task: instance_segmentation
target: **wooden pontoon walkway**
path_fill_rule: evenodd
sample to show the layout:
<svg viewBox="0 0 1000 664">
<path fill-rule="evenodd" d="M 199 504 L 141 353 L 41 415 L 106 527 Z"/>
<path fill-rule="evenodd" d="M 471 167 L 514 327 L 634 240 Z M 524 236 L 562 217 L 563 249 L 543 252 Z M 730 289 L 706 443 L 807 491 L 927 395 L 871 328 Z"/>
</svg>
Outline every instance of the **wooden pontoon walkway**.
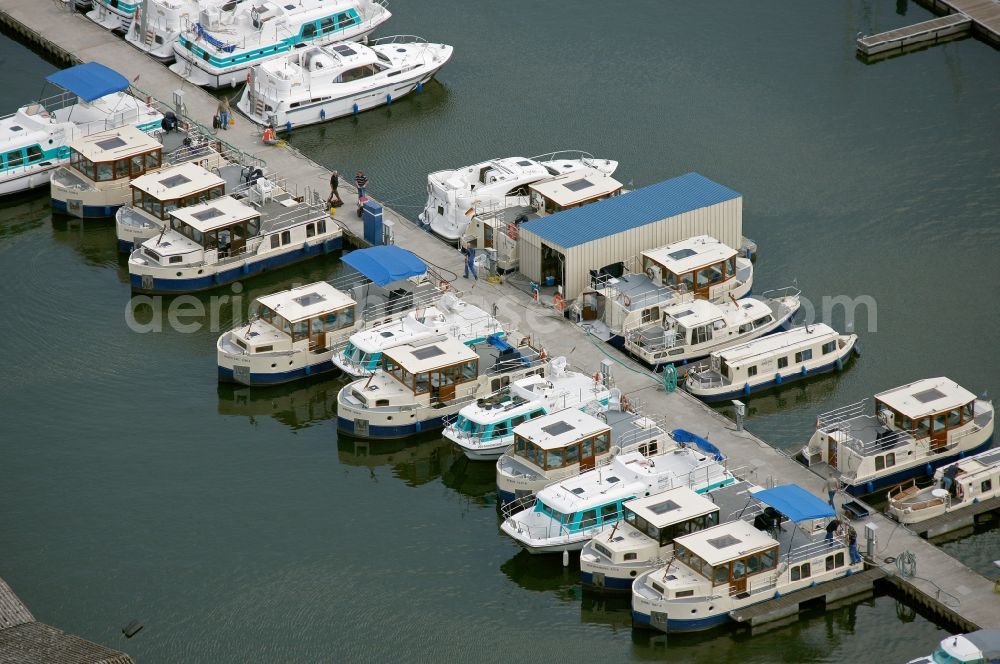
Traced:
<svg viewBox="0 0 1000 664">
<path fill-rule="evenodd" d="M 515 278 L 499 284 L 461 278 L 464 257 L 453 247 L 448 246 L 386 207 L 384 217 L 395 221 L 395 243 L 409 249 L 439 270 L 455 273 L 453 285 L 469 303 L 488 308 L 497 305 L 499 318 L 506 324 L 527 333 L 552 356 L 567 356 L 573 367 L 591 375 L 607 356 L 615 361 L 614 379 L 631 402 L 648 414 L 662 418 L 667 429 L 684 428 L 709 439 L 728 456 L 730 468 L 746 467 L 748 479 L 762 485 L 796 482 L 817 495 L 825 496 L 825 480 L 747 431 L 736 431 L 732 422 L 683 391 L 664 392 L 657 377 L 607 345 L 591 338 L 553 309 L 548 298 L 536 303 L 526 291 L 514 287 Z M 77 14 L 70 14 L 58 3 L 29 0 L 5 0 L 0 8 L 0 21 L 21 38 L 68 62 L 94 60 L 112 66 L 160 99 L 169 102 L 175 89 L 185 89 L 187 115 L 209 123 L 216 110 L 217 100 L 203 90 L 191 86 L 154 60 L 142 56 L 130 45 Z M 876 562 L 890 576 L 896 576 L 895 566 L 883 561 L 908 551 L 917 555 L 919 575 L 898 581 L 913 597 L 928 598 L 931 609 L 968 628 L 1000 627 L 1000 596 L 993 592 L 993 582 L 965 566 L 925 540 L 878 514 L 869 518 L 879 526 Z M 226 140 L 242 150 L 265 159 L 269 167 L 302 190 L 308 189 L 328 194 L 329 171 L 289 147 L 277 148 L 261 145 L 259 128 L 237 113 L 237 126 L 223 135 Z M 355 237 L 362 237 L 361 221 L 354 215 L 355 195 L 342 186 L 343 207 L 337 209 L 336 220 Z M 863 524 L 854 523 L 863 539 Z M 802 431 L 803 442 L 812 432 Z"/>
<path fill-rule="evenodd" d="M 924 22 L 869 36 L 859 37 L 857 41 L 858 50 L 866 55 L 873 55 L 913 45 L 953 38 L 957 35 L 965 34 L 971 31 L 972 20 L 961 13 L 947 16 L 935 18 Z"/>
</svg>

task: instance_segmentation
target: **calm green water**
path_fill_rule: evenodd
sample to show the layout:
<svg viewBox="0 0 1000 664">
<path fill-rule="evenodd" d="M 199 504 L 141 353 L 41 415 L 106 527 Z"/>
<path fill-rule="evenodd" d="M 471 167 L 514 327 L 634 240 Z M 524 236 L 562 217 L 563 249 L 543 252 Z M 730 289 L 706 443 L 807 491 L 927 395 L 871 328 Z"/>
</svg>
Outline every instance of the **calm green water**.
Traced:
<svg viewBox="0 0 1000 664">
<path fill-rule="evenodd" d="M 52 220 L 44 195 L 0 204 L 0 280 L 6 312 L 0 325 L 5 360 L 0 385 L 0 571 L 41 620 L 131 652 L 141 662 L 352 661 L 609 661 L 772 662 L 901 661 L 929 651 L 945 632 L 889 596 L 819 614 L 754 639 L 731 631 L 668 639 L 632 633 L 626 605 L 581 596 L 573 569 L 525 555 L 497 532 L 491 467 L 470 464 L 440 439 L 371 445 L 336 439 L 335 380 L 254 393 L 215 385 L 213 329 L 138 334 L 125 325 L 129 294 L 111 223 Z M 922 376 L 947 374 L 976 391 L 998 393 L 999 171 L 1000 85 L 998 52 L 969 39 L 865 67 L 854 57 L 853 36 L 924 20 L 925 10 L 872 3 L 743 5 L 718 1 L 678 6 L 647 0 L 613 7 L 590 0 L 544 5 L 524 0 L 478 6 L 446 0 L 394 5 L 392 30 L 455 44 L 455 58 L 424 94 L 351 119 L 296 132 L 291 142 L 324 164 L 368 172 L 373 193 L 413 216 L 422 202 L 426 172 L 497 156 L 579 148 L 620 160 L 619 179 L 636 187 L 695 169 L 745 194 L 745 230 L 761 245 L 757 291 L 796 281 L 820 310 L 823 296 L 872 297 L 878 306 L 876 332 L 863 312 L 855 322 L 865 354 L 846 373 L 751 401 L 751 429 L 784 448 L 803 444 L 818 413 Z M 52 65 L 0 37 L 0 81 L 4 113 L 37 94 Z M 254 295 L 338 274 L 340 263 L 332 259 L 246 283 L 239 309 Z M 1000 554 L 1000 536 L 993 530 L 947 545 L 949 551 L 987 575 Z M 127 643 L 118 628 L 134 617 L 146 626 Z M 139 308 L 137 320 L 150 324 L 151 310 Z M 228 326 L 233 306 L 225 305 L 220 326 Z"/>
</svg>

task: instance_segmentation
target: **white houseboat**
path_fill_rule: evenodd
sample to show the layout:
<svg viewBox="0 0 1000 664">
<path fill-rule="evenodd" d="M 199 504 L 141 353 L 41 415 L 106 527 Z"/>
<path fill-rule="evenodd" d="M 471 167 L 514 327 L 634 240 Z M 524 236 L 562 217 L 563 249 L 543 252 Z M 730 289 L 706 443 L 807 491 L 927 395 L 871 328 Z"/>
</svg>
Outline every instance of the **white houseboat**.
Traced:
<svg viewBox="0 0 1000 664">
<path fill-rule="evenodd" d="M 217 342 L 218 376 L 220 381 L 231 381 L 252 386 L 277 384 L 331 371 L 334 367 L 332 357 L 335 351 L 355 329 L 360 320 L 355 300 L 326 282 L 319 282 L 256 298 L 252 304 L 250 322 L 222 334 Z"/>
<path fill-rule="evenodd" d="M 489 160 L 458 169 L 438 171 L 428 175 L 428 198 L 423 211 L 419 216 L 420 221 L 445 240 L 456 242 L 465 234 L 471 217 L 475 212 L 527 206 L 530 202 L 528 185 L 544 179 L 566 174 L 586 175 L 591 173 L 610 175 L 617 169 L 618 161 L 596 159 L 588 153 L 580 151 L 561 151 L 531 158 L 513 157 Z"/>
<path fill-rule="evenodd" d="M 963 456 L 978 454 L 991 446 L 994 427 L 994 411 L 992 403 L 979 398 L 947 377 L 924 379 L 877 394 L 874 398 L 874 408 L 869 412 L 866 400 L 822 414 L 817 419 L 817 427 L 801 455 L 807 465 L 818 467 L 821 472 L 831 469 L 850 495 L 860 496 L 916 477 L 931 476 L 936 468 Z"/>
<path fill-rule="evenodd" d="M 501 324 L 495 317 L 478 307 L 469 304 L 451 292 L 440 295 L 440 300 L 417 304 L 416 308 L 399 317 L 367 328 L 351 335 L 346 345 L 333 358 L 334 365 L 352 378 L 370 377 L 380 365 L 382 354 L 385 350 L 404 344 L 435 340 L 451 336 L 469 345 L 483 342 L 489 336 L 497 334 L 502 337 L 505 333 Z"/>
<path fill-rule="evenodd" d="M 707 234 L 690 238 L 655 249 L 642 252 L 639 272 L 626 271 L 620 278 L 601 274 L 590 288 L 584 290 L 571 309 L 571 315 L 587 328 L 606 330 L 602 337 L 619 348 L 623 343 L 623 330 L 632 329 L 659 319 L 661 309 L 681 301 L 697 298 L 717 303 L 728 302 L 750 295 L 753 279 L 753 263 L 735 250 Z"/>
<path fill-rule="evenodd" d="M 131 16 L 129 26 L 125 34 L 125 40 L 144 53 L 164 64 L 172 63 L 175 58 L 174 45 L 185 28 L 200 16 L 202 10 L 216 5 L 221 12 L 223 6 L 237 4 L 246 0 L 142 0 Z M 111 0 L 112 5 L 120 4 L 120 0 Z"/>
<path fill-rule="evenodd" d="M 506 450 L 496 463 L 496 483 L 499 502 L 503 505 L 537 494 L 544 487 L 607 463 L 617 452 L 637 450 L 645 456 L 655 455 L 677 446 L 669 435 L 653 418 L 622 409 L 618 391 L 614 390 L 606 409 L 587 408 L 579 410 L 565 410 L 541 416 L 518 426 L 514 432 L 514 445 Z"/>
<path fill-rule="evenodd" d="M 196 85 L 217 88 L 242 84 L 248 79 L 250 68 L 311 44 L 324 45 L 340 41 L 362 39 L 392 16 L 383 3 L 373 0 L 300 0 L 294 3 L 283 3 L 276 0 L 255 1 L 251 2 L 230 2 L 202 7 L 197 19 L 189 22 L 173 45 L 176 61 L 169 69 Z"/>
<path fill-rule="evenodd" d="M 1000 497 L 1000 449 L 990 449 L 973 456 L 969 456 L 938 468 L 934 475 L 932 486 L 921 488 L 917 486 L 915 480 L 910 484 L 889 492 L 887 513 L 900 523 L 911 524 L 960 510 L 982 501 Z"/>
<path fill-rule="evenodd" d="M 108 30 L 119 32 L 126 32 L 129 28 L 135 15 L 143 4 L 143 0 L 92 0 L 92 9 L 85 14 L 87 18 Z"/>
<path fill-rule="evenodd" d="M 299 201 L 281 186 L 265 178 L 260 178 L 255 183 L 250 196 L 242 201 L 226 196 L 201 204 L 172 211 L 170 225 L 160 234 L 146 241 L 129 256 L 128 266 L 132 291 L 146 293 L 185 293 L 209 289 L 259 273 L 341 249 L 342 229 L 329 221 L 328 209 L 323 201 Z"/>
<path fill-rule="evenodd" d="M 340 43 L 323 46 L 316 45 L 296 50 L 281 58 L 271 60 L 255 67 L 237 105 L 245 115 L 260 125 L 270 124 L 279 129 L 315 124 L 389 104 L 426 84 L 451 57 L 453 47 L 443 44 L 432 44 L 413 36 L 395 36 L 374 40 L 369 47 L 358 43 Z"/>
<path fill-rule="evenodd" d="M 624 330 L 624 349 L 642 362 L 657 369 L 668 364 L 682 365 L 706 356 L 715 351 L 755 339 L 785 327 L 800 306 L 799 291 L 787 289 L 771 297 L 766 293 L 761 297 L 750 297 L 718 304 L 705 300 L 696 299 L 667 306 L 660 310 L 660 317 Z"/>
<path fill-rule="evenodd" d="M 537 495 L 514 501 L 503 508 L 501 530 L 529 552 L 535 554 L 580 550 L 591 538 L 612 530 L 623 518 L 623 503 L 638 497 L 655 495 L 678 486 L 687 486 L 700 493 L 736 482 L 735 478 L 716 457 L 690 447 L 676 447 L 648 457 L 636 451 L 618 453 L 610 463 L 541 489 Z"/>
<path fill-rule="evenodd" d="M 684 389 L 705 401 L 718 401 L 765 390 L 776 386 L 834 370 L 842 370 L 852 353 L 857 352 L 857 334 L 840 334 L 825 324 L 813 324 L 769 335 L 741 345 L 713 352 L 708 359 L 690 366 L 684 381 Z"/>
<path fill-rule="evenodd" d="M 670 557 L 675 538 L 712 527 L 720 523 L 738 518 L 752 501 L 750 490 L 758 488 L 746 482 L 738 482 L 700 495 L 686 487 L 678 487 L 653 496 L 634 499 L 623 504 L 624 521 L 610 533 L 596 536 L 582 548 L 580 558 L 580 578 L 583 586 L 601 592 L 630 592 L 633 582 L 638 575 L 664 565 Z"/>
<path fill-rule="evenodd" d="M 478 250 L 483 260 L 492 261 L 497 272 L 504 273 L 517 270 L 519 263 L 518 243 L 519 227 L 521 223 L 621 194 L 624 186 L 612 177 L 600 172 L 592 172 L 585 175 L 573 173 L 552 177 L 535 182 L 527 186 L 528 204 L 523 206 L 510 205 L 506 202 L 476 206 L 462 239 L 463 244 Z"/>
<path fill-rule="evenodd" d="M 594 377 L 566 369 L 565 357 L 555 357 L 550 360 L 545 376 L 534 375 L 512 382 L 498 393 L 489 395 L 463 407 L 444 430 L 443 435 L 460 447 L 469 459 L 495 461 L 515 442 L 515 428 L 530 420 L 535 421 L 545 414 L 592 405 L 596 408 L 606 408 L 611 391 L 598 376 Z"/>
<path fill-rule="evenodd" d="M 756 526 L 742 518 L 676 538 L 671 559 L 664 566 L 637 576 L 632 586 L 633 626 L 671 633 L 704 630 L 729 622 L 732 611 L 862 571 L 864 564 L 859 555 L 853 563 L 846 536 L 825 541 L 825 530 L 818 520 L 834 517 L 831 506 L 796 485 L 783 485 L 754 493 L 755 498 L 769 505 L 774 518 L 755 519 Z"/>
<path fill-rule="evenodd" d="M 52 170 L 70 162 L 70 145 L 82 137 L 128 125 L 147 132 L 159 128 L 163 116 L 149 105 L 128 94 L 129 81 L 113 70 L 92 61 L 62 70 L 47 77 L 45 81 L 62 90 L 59 94 L 21 107 L 13 114 L 0 118 L 0 196 L 16 193 L 49 184 Z"/>
<path fill-rule="evenodd" d="M 155 138 L 132 126 L 125 126 L 114 130 L 90 135 L 79 139 L 70 145 L 70 165 L 58 167 L 52 174 L 50 182 L 52 206 L 55 212 L 85 218 L 114 216 L 119 208 L 132 201 L 131 181 L 147 173 L 158 171 L 164 167 L 193 161 L 208 169 L 216 168 L 226 163 L 217 143 L 202 136 L 181 131 L 159 132 Z"/>
<path fill-rule="evenodd" d="M 351 382 L 338 393 L 338 427 L 341 433 L 359 438 L 382 439 L 398 438 L 441 429 L 445 424 L 445 418 L 454 415 L 465 405 L 527 375 L 544 374 L 545 365 L 537 360 L 538 352 L 526 345 L 516 348 L 498 335 L 492 335 L 484 342 L 471 347 L 454 338 L 415 344 L 406 344 L 384 351 L 381 366 L 372 376 Z"/>
</svg>

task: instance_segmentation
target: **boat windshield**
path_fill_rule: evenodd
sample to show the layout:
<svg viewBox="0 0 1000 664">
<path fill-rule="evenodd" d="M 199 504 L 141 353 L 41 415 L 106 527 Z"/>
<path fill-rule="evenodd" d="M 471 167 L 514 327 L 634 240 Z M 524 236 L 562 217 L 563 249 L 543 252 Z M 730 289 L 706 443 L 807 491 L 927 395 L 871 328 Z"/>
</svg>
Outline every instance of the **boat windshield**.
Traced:
<svg viewBox="0 0 1000 664">
<path fill-rule="evenodd" d="M 390 58 L 388 58 L 383 52 L 376 51 L 377 58 L 388 66 L 392 66 L 392 62 Z"/>
<path fill-rule="evenodd" d="M 566 514 L 560 512 L 552 508 L 540 500 L 536 502 L 535 511 L 546 515 L 561 524 L 566 524 L 569 518 Z"/>
<path fill-rule="evenodd" d="M 945 651 L 943 647 L 939 647 L 932 655 L 932 659 L 935 664 L 970 664 L 982 662 L 983 660 L 978 658 L 971 660 L 961 659 L 952 655 Z"/>
</svg>

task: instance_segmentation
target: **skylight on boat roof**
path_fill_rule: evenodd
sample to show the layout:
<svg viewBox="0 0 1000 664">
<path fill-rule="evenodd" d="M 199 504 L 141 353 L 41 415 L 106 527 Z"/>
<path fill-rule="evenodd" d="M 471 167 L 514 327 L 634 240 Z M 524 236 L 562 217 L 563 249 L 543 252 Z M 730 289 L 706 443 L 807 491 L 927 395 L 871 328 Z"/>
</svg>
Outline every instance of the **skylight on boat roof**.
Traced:
<svg viewBox="0 0 1000 664">
<path fill-rule="evenodd" d="M 339 54 L 347 56 L 356 55 L 356 51 L 348 46 L 343 44 L 341 44 L 332 46 L 333 50 Z"/>
<path fill-rule="evenodd" d="M 574 430 L 574 427 L 570 424 L 564 421 L 558 421 L 541 427 L 543 431 L 552 436 L 557 436 Z"/>
<path fill-rule="evenodd" d="M 380 333 L 380 336 L 384 338 L 389 338 L 394 336 L 394 332 L 384 331 Z"/>
<path fill-rule="evenodd" d="M 175 174 L 177 175 L 170 176 L 160 181 L 160 184 L 168 188 L 172 188 L 192 181 L 190 179 L 182 174 Z"/>
<path fill-rule="evenodd" d="M 925 404 L 945 397 L 945 394 L 936 388 L 932 388 L 914 394 L 913 397 L 920 402 Z"/>
<path fill-rule="evenodd" d="M 594 185 L 591 182 L 585 178 L 581 178 L 564 184 L 563 186 L 569 190 L 575 192 L 577 192 L 592 186 Z"/>
<path fill-rule="evenodd" d="M 716 538 L 708 539 L 707 542 L 717 549 L 723 549 L 740 543 L 742 541 L 728 534 Z"/>
<path fill-rule="evenodd" d="M 667 500 L 650 506 L 647 508 L 655 514 L 660 515 L 664 514 L 667 512 L 681 508 L 677 503 L 671 500 Z"/>
<path fill-rule="evenodd" d="M 325 297 L 321 294 L 316 292 L 310 292 L 293 298 L 293 301 L 303 307 L 306 307 L 325 301 Z"/>
<path fill-rule="evenodd" d="M 522 160 L 517 162 L 518 165 L 522 166 L 527 167 L 532 165 L 532 162 L 528 160 Z"/>
<path fill-rule="evenodd" d="M 582 495 L 585 491 L 585 489 L 581 487 L 577 487 L 573 489 L 570 492 L 576 495 Z"/>
<path fill-rule="evenodd" d="M 15 132 L 23 130 L 23 127 L 22 127 L 18 125 L 13 125 L 9 128 L 11 132 Z"/>
<path fill-rule="evenodd" d="M 126 143 L 122 138 L 115 136 L 95 142 L 97 146 L 104 150 L 109 150 L 121 147 L 126 145 Z"/>
<path fill-rule="evenodd" d="M 675 260 L 679 260 L 695 255 L 696 253 L 695 251 L 689 248 L 684 248 L 686 249 L 681 249 L 668 254 L 669 258 Z"/>
<path fill-rule="evenodd" d="M 615 476 L 610 476 L 606 478 L 606 480 L 609 484 L 613 484 L 619 482 L 620 480 L 621 479 Z"/>
<path fill-rule="evenodd" d="M 688 309 L 674 314 L 674 318 L 679 318 L 684 317 L 690 315 L 694 313 L 693 310 Z"/>
<path fill-rule="evenodd" d="M 438 345 L 432 345 L 431 346 L 415 349 L 411 354 L 417 359 L 424 360 L 446 354 Z"/>
<path fill-rule="evenodd" d="M 223 215 L 223 212 L 213 206 L 202 211 L 192 213 L 192 216 L 201 221 L 206 221 Z"/>
</svg>

